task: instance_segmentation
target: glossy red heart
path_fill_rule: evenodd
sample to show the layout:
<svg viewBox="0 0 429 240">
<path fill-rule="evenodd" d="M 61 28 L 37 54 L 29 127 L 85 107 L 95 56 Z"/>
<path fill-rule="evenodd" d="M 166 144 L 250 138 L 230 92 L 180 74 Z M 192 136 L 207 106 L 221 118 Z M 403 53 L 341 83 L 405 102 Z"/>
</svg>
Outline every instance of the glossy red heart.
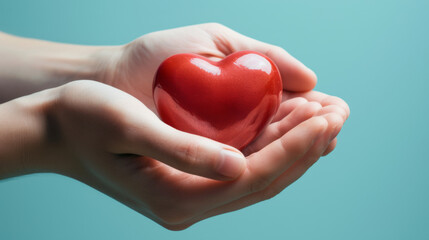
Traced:
<svg viewBox="0 0 429 240">
<path fill-rule="evenodd" d="M 155 77 L 153 88 L 154 101 L 160 118 L 166 123 L 180 130 L 210 138 L 237 148 L 242 149 L 254 139 L 271 121 L 280 104 L 282 91 L 282 81 L 276 65 L 267 57 L 259 53 L 251 51 L 241 51 L 230 55 L 218 62 L 193 54 L 179 54 L 169 57 L 160 65 Z"/>
</svg>

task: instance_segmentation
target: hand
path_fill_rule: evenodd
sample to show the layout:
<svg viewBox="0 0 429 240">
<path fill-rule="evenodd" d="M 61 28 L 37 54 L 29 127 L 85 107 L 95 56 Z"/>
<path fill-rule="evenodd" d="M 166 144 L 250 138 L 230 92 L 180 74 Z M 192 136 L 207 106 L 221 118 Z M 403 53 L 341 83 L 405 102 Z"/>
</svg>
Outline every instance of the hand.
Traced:
<svg viewBox="0 0 429 240">
<path fill-rule="evenodd" d="M 99 62 L 100 69 L 96 79 L 101 82 L 111 85 L 131 94 L 136 97 L 152 110 L 155 111 L 154 104 L 152 98 L 152 84 L 156 70 L 162 61 L 172 55 L 180 53 L 193 53 L 208 57 L 212 59 L 220 59 L 236 51 L 245 50 L 252 50 L 260 52 L 271 58 L 279 68 L 283 81 L 285 90 L 292 91 L 308 91 L 314 88 L 316 81 L 316 77 L 314 73 L 280 47 L 275 46 L 255 40 L 240 34 L 222 25 L 215 23 L 211 23 L 178 28 L 156 32 L 145 35 L 126 45 L 113 48 L 107 48 L 106 53 L 102 56 L 108 56 Z"/>
<path fill-rule="evenodd" d="M 310 117 L 315 116 L 322 116 L 331 113 L 336 113 L 343 119 L 343 123 L 346 121 L 350 114 L 349 106 L 340 98 L 315 91 L 301 92 L 297 92 L 283 91 L 282 102 L 279 109 L 269 127 L 249 146 L 244 150 L 245 156 L 264 147 L 266 139 L 275 139 L 276 137 L 280 137 L 277 128 L 283 129 L 285 124 L 287 130 L 301 122 L 306 120 Z M 336 136 L 322 155 L 325 156 L 334 150 L 337 142 Z"/>
<path fill-rule="evenodd" d="M 280 47 L 261 42 L 242 35 L 222 25 L 215 23 L 209 23 L 149 33 L 123 46 L 88 46 L 65 44 L 17 37 L 0 32 L 0 103 L 49 88 L 56 87 L 75 80 L 84 79 L 92 79 L 118 88 L 133 95 L 144 103 L 149 109 L 154 110 L 154 105 L 152 99 L 152 83 L 155 72 L 162 61 L 172 55 L 179 53 L 194 53 L 214 59 L 220 59 L 236 51 L 245 50 L 257 51 L 270 57 L 280 69 L 285 90 L 302 92 L 312 90 L 316 83 L 316 77 L 314 73 Z"/>
<path fill-rule="evenodd" d="M 37 166 L 26 159 L 23 173 L 42 171 L 52 171 L 73 177 L 113 197 L 169 229 L 182 229 L 211 216 L 242 208 L 274 196 L 301 176 L 319 157 L 332 151 L 335 146 L 336 137 L 349 113 L 348 106 L 340 99 L 315 92 L 304 92 L 311 90 L 317 82 L 313 72 L 280 48 L 248 38 L 218 24 L 204 24 L 148 34 L 127 45 L 118 47 L 99 47 L 95 48 L 61 45 L 54 46 L 48 42 L 39 43 L 50 49 L 60 49 L 66 56 L 60 56 L 63 70 L 54 72 L 65 73 L 64 81 L 71 81 L 86 75 L 101 82 L 110 84 L 131 94 L 140 100 L 114 88 L 91 81 L 77 81 L 53 90 L 58 95 L 55 104 L 41 107 L 36 112 L 42 111 L 47 113 L 42 119 L 48 127 L 45 134 L 35 130 L 37 136 L 42 136 L 49 147 L 34 147 L 36 154 L 45 156 L 44 166 Z M 239 50 L 254 50 L 265 54 L 275 61 L 281 72 L 285 89 L 281 106 L 273 121 L 263 133 L 243 151 L 246 156 L 245 165 L 240 159 L 240 153 L 232 148 L 205 138 L 180 132 L 164 124 L 156 117 L 152 100 L 152 84 L 153 76 L 160 62 L 172 54 L 183 52 L 191 52 L 217 59 Z M 71 67 L 75 52 L 88 52 L 89 58 L 75 66 L 80 74 L 75 74 Z M 221 149 L 230 150 L 238 155 L 226 155 Z M 56 74 L 47 74 L 52 77 L 46 82 L 53 84 Z M 7 151 L 5 156 L 13 155 L 12 148 Z M 0 110 L 10 107 L 11 103 L 6 103 Z M 22 99 L 36 98 L 40 93 Z M 221 167 L 223 163 L 229 163 L 233 166 Z M 17 82 L 13 76 L 8 83 Z M 35 75 L 28 74 L 19 78 L 25 78 Z M 227 161 L 222 161 L 225 156 L 231 156 Z M 27 90 L 39 89 L 42 85 Z M 15 122 L 7 120 L 8 125 Z"/>
<path fill-rule="evenodd" d="M 282 104 L 272 122 L 262 134 L 243 151 L 247 157 L 247 169 L 237 182 L 241 182 L 248 191 L 233 201 L 220 203 L 217 207 L 212 208 L 204 213 L 200 212 L 178 223 L 169 224 L 162 223 L 165 227 L 175 230 L 184 229 L 201 220 L 217 215 L 237 210 L 273 197 L 302 176 L 320 157 L 329 154 L 336 146 L 336 137 L 350 113 L 348 105 L 340 98 L 313 91 L 301 93 L 297 93 L 284 91 Z M 201 202 L 196 203 L 190 202 L 194 209 L 201 206 Z"/>
<path fill-rule="evenodd" d="M 58 139 L 63 150 L 57 155 L 51 156 L 56 159 L 62 156 L 68 164 L 60 164 L 69 167 L 58 172 L 75 178 L 105 193 L 157 222 L 167 228 L 176 230 L 186 228 L 198 221 L 222 213 L 239 209 L 274 196 L 297 179 L 327 150 L 330 143 L 339 132 L 348 114 L 342 107 L 344 103 L 340 100 L 323 94 L 313 92 L 297 95 L 287 94 L 274 121 L 261 136 L 245 150 L 248 156 L 243 173 L 235 181 L 219 181 L 203 177 L 219 177 L 212 171 L 223 145 L 201 137 L 180 132 L 165 125 L 138 100 L 127 94 L 109 86 L 91 81 L 77 81 L 60 88 L 59 100 L 47 111 L 51 124 L 55 127 L 49 135 Z M 305 98 L 320 102 L 308 102 Z M 337 111 L 347 113 L 343 117 Z"/>
</svg>

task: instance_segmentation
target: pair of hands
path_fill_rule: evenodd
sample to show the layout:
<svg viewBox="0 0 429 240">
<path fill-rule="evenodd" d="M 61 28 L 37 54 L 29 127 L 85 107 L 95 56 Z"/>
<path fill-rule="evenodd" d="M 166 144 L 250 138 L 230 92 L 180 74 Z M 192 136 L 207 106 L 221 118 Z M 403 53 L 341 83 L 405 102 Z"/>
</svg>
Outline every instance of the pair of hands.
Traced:
<svg viewBox="0 0 429 240">
<path fill-rule="evenodd" d="M 314 73 L 282 49 L 244 36 L 218 24 L 204 24 L 147 34 L 125 46 L 104 48 L 96 77 L 97 82 L 85 80 L 75 81 L 51 90 L 58 97 L 46 110 L 46 118 L 54 127 L 50 130 L 57 141 L 48 143 L 49 158 L 62 159 L 52 165 L 51 170 L 77 179 L 105 193 L 157 222 L 166 228 L 176 230 L 183 229 L 205 218 L 242 208 L 274 196 L 303 175 L 307 169 L 323 155 L 327 154 L 335 148 L 337 135 L 349 114 L 349 109 L 344 100 L 311 90 L 317 84 Z M 156 69 L 165 58 L 177 53 L 194 53 L 215 59 L 219 59 L 239 50 L 252 50 L 260 52 L 271 58 L 278 66 L 282 76 L 284 87 L 283 99 L 278 112 L 264 132 L 241 152 L 223 144 L 198 136 L 178 131 L 158 119 L 152 98 L 152 82 Z M 228 166 L 228 175 L 220 171 L 223 160 L 222 149 L 228 149 L 244 156 Z"/>
</svg>

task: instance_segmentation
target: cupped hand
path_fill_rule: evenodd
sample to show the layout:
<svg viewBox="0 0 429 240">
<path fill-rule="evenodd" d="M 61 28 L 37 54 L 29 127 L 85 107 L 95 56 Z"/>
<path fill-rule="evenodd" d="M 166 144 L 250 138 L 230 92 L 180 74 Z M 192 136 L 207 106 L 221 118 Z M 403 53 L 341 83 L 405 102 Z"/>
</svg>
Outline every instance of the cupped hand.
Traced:
<svg viewBox="0 0 429 240">
<path fill-rule="evenodd" d="M 203 24 L 147 34 L 126 45 L 117 47 L 82 47 L 63 45 L 51 46 L 53 43 L 26 41 L 16 45 L 17 52 L 22 52 L 22 47 L 32 45 L 46 53 L 34 57 L 37 66 L 50 66 L 48 70 L 34 74 L 39 67 L 29 68 L 26 64 L 13 66 L 17 69 L 30 69 L 29 74 L 19 74 L 25 81 L 37 79 L 51 86 L 56 86 L 60 83 L 88 77 L 98 81 L 78 81 L 21 98 L 6 104 L 2 111 L 16 113 L 25 127 L 21 135 L 12 135 L 11 139 L 18 143 L 18 150 L 11 145 L 11 151 L 5 151 L 17 158 L 17 173 L 52 171 L 73 177 L 111 196 L 169 229 L 183 229 L 205 218 L 242 208 L 274 196 L 297 179 L 321 156 L 330 152 L 335 146 L 335 138 L 349 114 L 348 106 L 340 99 L 310 90 L 316 85 L 315 74 L 281 48 L 249 38 L 219 24 Z M 283 102 L 271 124 L 242 153 L 233 148 L 206 138 L 182 132 L 168 126 L 157 118 L 152 97 L 152 81 L 158 65 L 166 58 L 177 53 L 195 53 L 214 59 L 220 59 L 238 50 L 251 50 L 260 52 L 271 58 L 278 65 L 284 84 Z M 55 57 L 57 52 L 67 52 L 61 57 Z M 42 85 L 35 84 L 30 90 L 39 89 Z M 4 118 L 9 125 L 14 126 L 11 119 Z M 39 79 L 49 76 L 53 79 Z M 48 64 L 38 63 L 48 60 Z M 33 101 L 38 103 L 31 107 Z"/>
<path fill-rule="evenodd" d="M 208 23 L 155 32 L 144 35 L 128 44 L 114 48 L 108 48 L 110 54 L 104 54 L 109 57 L 100 63 L 100 73 L 97 78 L 98 81 L 111 85 L 131 94 L 143 102 L 146 106 L 155 111 L 152 95 L 152 85 L 155 73 L 161 62 L 172 55 L 180 53 L 195 53 L 212 59 L 219 60 L 232 53 L 243 50 L 251 50 L 259 52 L 266 55 L 274 61 L 280 70 L 283 81 L 284 90 L 296 92 L 308 91 L 314 88 L 317 80 L 315 74 L 308 68 L 289 54 L 283 49 L 277 46 L 258 41 L 238 33 L 220 24 L 214 23 Z"/>
<path fill-rule="evenodd" d="M 276 115 L 271 123 L 260 136 L 244 149 L 244 153 L 247 157 L 247 167 L 245 173 L 236 182 L 241 182 L 247 191 L 241 192 L 237 190 L 242 195 L 231 201 L 222 203 L 204 212 L 200 211 L 179 222 L 168 223 L 163 225 L 174 230 L 184 229 L 201 220 L 217 215 L 237 210 L 271 198 L 275 196 L 303 175 L 321 156 L 325 156 L 334 150 L 337 141 L 336 137 L 350 114 L 350 110 L 347 104 L 341 98 L 314 91 L 299 93 L 283 91 L 283 100 Z M 190 202 L 195 207 L 200 205 Z"/>
<path fill-rule="evenodd" d="M 49 124 L 55 126 L 53 131 L 58 130 L 57 135 L 67 148 L 66 153 L 70 153 L 71 157 L 77 159 L 87 167 L 91 168 L 94 163 L 96 168 L 104 165 L 100 162 L 93 162 L 98 158 L 102 159 L 114 156 L 120 159 L 132 158 L 138 155 L 156 159 L 179 170 L 193 174 L 219 180 L 231 180 L 236 178 L 245 170 L 245 159 L 240 151 L 230 146 L 202 137 L 179 131 L 165 124 L 151 111 L 137 99 L 126 93 L 110 86 L 93 81 L 81 80 L 67 84 L 59 88 L 59 99 L 50 112 L 50 116 L 52 120 Z M 106 167 L 113 167 L 108 163 Z"/>
<path fill-rule="evenodd" d="M 275 119 L 262 135 L 245 149 L 246 161 L 236 165 L 235 173 L 227 177 L 218 172 L 219 166 L 233 160 L 225 158 L 223 149 L 239 154 L 237 150 L 208 139 L 178 131 L 164 124 L 140 101 L 128 94 L 113 87 L 92 81 L 77 81 L 60 87 L 59 99 L 49 112 L 50 125 L 54 126 L 50 135 L 58 139 L 55 143 L 56 149 L 60 141 L 63 150 L 59 156 L 71 163 L 69 168 L 60 173 L 77 179 L 101 191 L 150 218 L 167 228 L 175 230 L 183 229 L 205 218 L 242 208 L 274 196 L 301 176 L 326 151 L 341 128 L 348 114 L 343 116 L 335 106 L 342 108 L 343 102 L 338 99 L 324 100 L 332 97 L 314 92 L 302 94 L 297 96 L 285 94 L 285 98 Z"/>
</svg>

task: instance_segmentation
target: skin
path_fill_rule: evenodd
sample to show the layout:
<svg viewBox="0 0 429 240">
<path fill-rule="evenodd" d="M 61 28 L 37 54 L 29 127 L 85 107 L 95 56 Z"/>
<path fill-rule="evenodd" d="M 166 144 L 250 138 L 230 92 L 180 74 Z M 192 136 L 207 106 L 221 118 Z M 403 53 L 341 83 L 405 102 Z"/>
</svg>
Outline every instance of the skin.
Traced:
<svg viewBox="0 0 429 240">
<path fill-rule="evenodd" d="M 249 38 L 219 24 L 203 24 L 147 34 L 123 46 L 92 47 L 62 44 L 30 39 L 24 39 L 0 33 L 0 95 L 3 102 L 0 106 L 0 179 L 38 172 L 53 172 L 74 178 L 99 190 L 123 203 L 171 230 L 180 230 L 209 217 L 236 210 L 273 197 L 302 176 L 320 157 L 329 153 L 335 148 L 337 135 L 350 113 L 349 106 L 340 98 L 313 91 L 316 81 L 315 74 L 281 48 Z M 152 81 L 156 69 L 163 59 L 174 54 L 186 52 L 199 54 L 216 60 L 238 50 L 252 50 L 260 52 L 271 58 L 279 66 L 285 87 L 281 105 L 271 124 L 248 146 L 241 152 L 229 146 L 198 136 L 181 132 L 165 124 L 157 117 L 152 98 Z M 238 157 L 226 159 L 223 150 L 235 152 Z"/>
</svg>

